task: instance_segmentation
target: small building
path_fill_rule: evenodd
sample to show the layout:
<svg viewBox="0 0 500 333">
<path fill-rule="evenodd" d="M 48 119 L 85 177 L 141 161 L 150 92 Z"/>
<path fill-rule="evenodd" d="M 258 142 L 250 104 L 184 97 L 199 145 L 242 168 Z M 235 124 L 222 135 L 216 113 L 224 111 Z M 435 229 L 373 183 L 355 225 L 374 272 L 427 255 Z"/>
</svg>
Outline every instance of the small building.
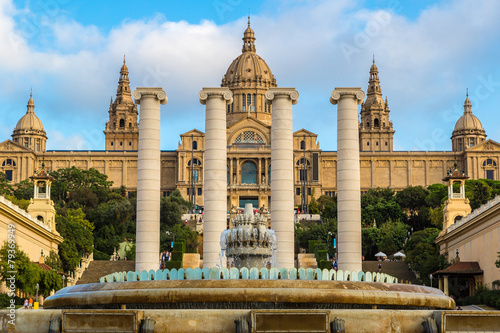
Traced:
<svg viewBox="0 0 500 333">
<path fill-rule="evenodd" d="M 435 241 L 440 246 L 440 254 L 444 255 L 452 265 L 446 269 L 434 273 L 435 277 L 439 278 L 439 286 L 447 295 L 451 288 L 467 290 L 469 295 L 479 283 L 489 288 L 494 289 L 493 281 L 500 280 L 500 269 L 496 267 L 495 262 L 498 258 L 498 252 L 500 252 L 500 196 L 496 197 L 472 212 L 464 191 L 463 183 L 467 177 L 456 170 L 442 181 L 448 182 L 449 190 L 449 198 L 446 202 L 443 211 L 444 218 L 442 231 Z M 453 192 L 453 186 L 456 182 L 460 183 L 460 189 L 458 193 Z M 448 284 L 452 277 L 454 282 L 453 286 Z"/>
</svg>

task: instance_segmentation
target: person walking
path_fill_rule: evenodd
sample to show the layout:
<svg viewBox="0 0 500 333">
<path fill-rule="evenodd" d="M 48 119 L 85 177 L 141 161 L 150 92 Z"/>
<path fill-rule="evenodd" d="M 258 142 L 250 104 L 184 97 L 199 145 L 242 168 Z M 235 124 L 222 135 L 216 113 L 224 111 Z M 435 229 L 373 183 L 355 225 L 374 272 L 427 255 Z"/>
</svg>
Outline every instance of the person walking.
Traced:
<svg viewBox="0 0 500 333">
<path fill-rule="evenodd" d="M 382 272 L 381 271 L 382 266 L 380 262 L 378 265 L 378 272 Z"/>
<path fill-rule="evenodd" d="M 28 299 L 26 298 L 25 297 L 23 307 L 24 309 L 28 309 L 29 303 L 28 304 Z"/>
</svg>

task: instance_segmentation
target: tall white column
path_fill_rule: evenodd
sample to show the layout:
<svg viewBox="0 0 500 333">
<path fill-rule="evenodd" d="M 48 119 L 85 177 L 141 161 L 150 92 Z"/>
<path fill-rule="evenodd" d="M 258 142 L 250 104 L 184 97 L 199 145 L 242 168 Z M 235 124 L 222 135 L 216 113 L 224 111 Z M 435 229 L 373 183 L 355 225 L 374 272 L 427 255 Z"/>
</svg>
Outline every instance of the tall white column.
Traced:
<svg viewBox="0 0 500 333">
<path fill-rule="evenodd" d="M 159 269 L 160 242 L 160 169 L 161 165 L 160 160 L 160 104 L 167 104 L 167 97 L 162 88 L 146 88 L 140 87 L 135 90 L 132 95 L 136 103 L 140 105 L 140 120 L 138 162 L 137 185 L 137 214 L 136 237 L 136 270 L 140 271 L 154 269 Z"/>
<path fill-rule="evenodd" d="M 338 239 L 338 261 L 339 269 L 353 271 L 362 271 L 361 221 L 359 145 L 359 137 L 358 130 L 359 126 L 358 115 L 358 104 L 361 104 L 365 96 L 364 92 L 359 88 L 335 88 L 331 95 L 331 104 L 338 104 L 337 127 L 337 193 Z"/>
<path fill-rule="evenodd" d="M 293 171 L 293 136 L 292 105 L 297 103 L 299 95 L 297 91 L 293 88 L 270 88 L 265 95 L 268 102 L 272 104 L 271 151 L 271 227 L 276 233 L 278 243 L 277 254 L 277 263 L 279 267 L 290 268 L 294 268 L 294 212 Z"/>
<path fill-rule="evenodd" d="M 227 88 L 205 88 L 199 93 L 200 103 L 206 105 L 205 144 L 204 181 L 204 221 L 203 244 L 203 266 L 210 268 L 217 266 L 219 264 L 220 242 L 221 233 L 226 229 L 227 211 L 227 144 L 226 121 L 226 112 L 227 104 L 232 103 L 232 92 Z"/>
</svg>

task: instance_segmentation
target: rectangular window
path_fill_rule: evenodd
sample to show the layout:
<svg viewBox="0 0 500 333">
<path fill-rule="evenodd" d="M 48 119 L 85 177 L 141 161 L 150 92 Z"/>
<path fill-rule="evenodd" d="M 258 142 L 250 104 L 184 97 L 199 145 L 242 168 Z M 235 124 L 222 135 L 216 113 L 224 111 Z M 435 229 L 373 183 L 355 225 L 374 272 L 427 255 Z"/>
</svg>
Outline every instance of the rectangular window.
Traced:
<svg viewBox="0 0 500 333">
<path fill-rule="evenodd" d="M 198 181 L 199 170 L 192 170 L 192 180 L 194 181 Z"/>
<path fill-rule="evenodd" d="M 246 104 L 249 109 L 251 105 L 251 94 L 247 94 L 247 102 Z"/>
<path fill-rule="evenodd" d="M 388 142 L 385 142 L 385 146 L 388 146 Z"/>
<path fill-rule="evenodd" d="M 246 110 L 246 94 L 243 94 L 242 97 L 242 112 L 245 112 Z"/>
<path fill-rule="evenodd" d="M 124 143 L 120 142 L 120 146 L 124 145 L 122 144 Z"/>
<path fill-rule="evenodd" d="M 486 178 L 490 180 L 494 180 L 494 170 L 486 170 Z"/>
<path fill-rule="evenodd" d="M 308 195 L 311 195 L 311 188 L 308 188 Z"/>
<path fill-rule="evenodd" d="M 202 194 L 202 188 L 198 188 L 197 191 L 197 193 L 200 197 Z"/>
<path fill-rule="evenodd" d="M 313 181 L 319 181 L 319 154 L 317 153 L 313 153 L 312 156 L 312 175 Z"/>
<path fill-rule="evenodd" d="M 369 142 L 366 142 L 366 145 L 369 146 Z"/>
<path fill-rule="evenodd" d="M 114 142 L 111 142 L 110 145 L 113 146 L 114 144 Z"/>
<path fill-rule="evenodd" d="M 129 146 L 133 145 L 132 144 L 132 142 L 129 142 Z"/>
<path fill-rule="evenodd" d="M 300 181 L 307 181 L 307 170 L 302 169 L 301 171 L 300 169 Z"/>
<path fill-rule="evenodd" d="M 7 170 L 5 171 L 6 177 L 6 178 L 8 181 L 12 181 L 13 179 L 13 171 L 11 170 Z"/>
<path fill-rule="evenodd" d="M 256 94 L 253 94 L 252 97 L 252 111 L 254 111 L 255 113 L 256 109 Z"/>
<path fill-rule="evenodd" d="M 299 196 L 300 196 L 300 191 L 301 193 L 300 188 L 296 188 L 296 195 Z"/>
<path fill-rule="evenodd" d="M 188 197 L 190 194 L 190 190 L 191 189 L 187 188 L 187 193 Z"/>
</svg>

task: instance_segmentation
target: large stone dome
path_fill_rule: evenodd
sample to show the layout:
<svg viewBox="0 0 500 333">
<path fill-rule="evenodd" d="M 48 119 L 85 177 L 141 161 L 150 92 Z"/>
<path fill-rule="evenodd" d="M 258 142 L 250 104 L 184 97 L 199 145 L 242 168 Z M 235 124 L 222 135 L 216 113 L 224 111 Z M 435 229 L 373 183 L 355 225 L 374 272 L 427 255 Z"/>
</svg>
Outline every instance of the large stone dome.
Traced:
<svg viewBox="0 0 500 333">
<path fill-rule="evenodd" d="M 34 110 L 35 105 L 32 97 L 30 94 L 30 98 L 28 102 L 26 114 L 19 120 L 14 130 L 14 134 L 24 132 L 30 132 L 41 133 L 45 134 L 44 128 L 42 123 L 40 119 L 35 115 Z"/>
<path fill-rule="evenodd" d="M 248 22 L 248 26 L 244 33 L 242 54 L 239 56 L 232 62 L 222 80 L 222 86 L 232 89 L 245 88 L 259 88 L 266 89 L 276 86 L 276 80 L 270 68 L 264 60 L 260 56 L 256 54 L 254 32 L 250 26 L 250 22 Z"/>
<path fill-rule="evenodd" d="M 480 134 L 484 135 L 485 131 L 480 121 L 477 117 L 472 114 L 471 107 L 471 103 L 467 95 L 464 105 L 464 114 L 460 117 L 456 123 L 453 133 L 453 135 L 464 134 Z"/>
</svg>

